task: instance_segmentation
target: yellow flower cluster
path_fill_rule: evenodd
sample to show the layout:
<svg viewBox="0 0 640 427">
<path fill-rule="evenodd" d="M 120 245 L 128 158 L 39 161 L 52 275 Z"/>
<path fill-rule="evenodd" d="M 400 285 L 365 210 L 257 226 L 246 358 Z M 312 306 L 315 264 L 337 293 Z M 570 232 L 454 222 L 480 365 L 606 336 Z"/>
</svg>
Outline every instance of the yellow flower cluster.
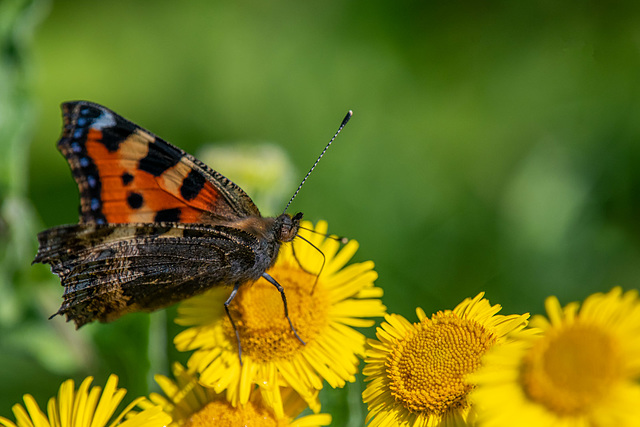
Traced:
<svg viewBox="0 0 640 427">
<path fill-rule="evenodd" d="M 181 303 L 176 323 L 189 327 L 176 336 L 174 342 L 179 351 L 193 351 L 186 368 L 176 363 L 173 368 L 174 380 L 159 375 L 155 378 L 163 393 L 137 399 L 115 416 L 117 408 L 126 393 L 125 389 L 116 389 L 117 377 L 111 376 L 101 396 L 99 386 L 88 391 L 92 378 L 85 380 L 76 392 L 73 381 L 63 383 L 57 398 L 50 399 L 46 416 L 29 394 L 24 397 L 26 409 L 20 403 L 13 406 L 16 423 L 0 417 L 0 425 L 7 427 L 44 427 L 165 426 L 238 426 L 242 425 L 311 427 L 331 424 L 331 415 L 319 414 L 318 393 L 325 381 L 332 387 L 343 387 L 346 382 L 353 382 L 365 350 L 365 336 L 353 328 L 374 326 L 373 317 L 382 317 L 386 310 L 380 299 L 383 291 L 373 285 L 377 277 L 372 261 L 347 265 L 359 246 L 356 241 L 349 241 L 341 249 L 339 239 L 326 236 L 327 224 L 321 221 L 314 229 L 311 223 L 303 222 L 299 235 L 303 238 L 281 247 L 277 262 L 268 273 L 285 286 L 289 313 L 297 331 L 297 337 L 285 316 L 281 296 L 274 287 L 263 279 L 243 287 L 229 307 L 237 328 L 242 350 L 241 360 L 234 328 L 222 309 L 229 289 L 215 289 Z M 313 414 L 299 416 L 308 406 Z"/>
<path fill-rule="evenodd" d="M 505 426 L 640 426 L 640 302 L 637 291 L 622 292 L 618 287 L 608 293 L 590 295 L 582 304 L 572 303 L 563 308 L 554 296 L 546 300 L 547 317 L 524 314 L 500 315 L 500 305 L 491 305 L 482 292 L 452 308 L 429 316 L 419 307 L 414 324 L 398 314 L 385 314 L 381 289 L 373 285 L 377 277 L 372 262 L 347 264 L 358 249 L 354 240 L 341 247 L 339 240 L 326 237 L 327 223 L 321 222 L 315 227 L 303 222 L 300 234 L 304 239 L 282 247 L 276 264 L 268 273 L 286 286 L 289 313 L 298 335 L 286 319 L 280 294 L 264 279 L 245 286 L 229 306 L 236 330 L 222 308 L 229 290 L 215 289 L 180 304 L 176 322 L 186 328 L 173 339 L 177 350 L 192 352 L 186 366 L 173 364 L 173 379 L 158 375 L 155 380 L 163 391 L 134 401 L 115 415 L 126 390 L 117 388 L 117 377 L 111 375 L 104 388 L 90 386 L 93 379 L 87 378 L 76 391 L 72 380 L 62 384 L 58 396 L 49 400 L 46 416 L 29 394 L 13 408 L 16 422 L 0 417 L 1 427 L 31 427 L 178 426 L 183 427 L 256 425 L 309 427 L 330 425 L 332 416 L 320 413 L 318 394 L 325 383 L 335 388 L 355 380 L 360 359 L 365 359 L 363 372 L 367 386 L 361 396 L 369 409 L 365 422 L 369 427 Z M 372 316 L 385 318 L 376 331 L 376 339 L 367 339 L 353 327 L 373 327 Z M 243 350 L 240 359 L 236 332 Z"/>
<path fill-rule="evenodd" d="M 42 412 L 31 395 L 24 395 L 25 409 L 20 403 L 13 406 L 16 423 L 0 416 L 0 425 L 7 427 L 58 427 L 99 427 L 119 425 L 123 427 L 149 427 L 166 425 L 171 421 L 171 417 L 165 413 L 157 406 L 148 408 L 121 422 L 125 415 L 137 404 L 144 399 L 139 397 L 130 404 L 109 424 L 118 406 L 126 394 L 126 390 L 117 388 L 118 378 L 112 374 L 108 379 L 103 391 L 98 385 L 90 388 L 93 378 L 89 376 L 83 381 L 78 390 L 74 390 L 74 380 L 67 380 L 60 387 L 57 398 L 53 396 L 49 401 L 47 407 L 47 416 Z"/>
<path fill-rule="evenodd" d="M 400 315 L 388 315 L 377 331 L 377 340 L 370 340 L 363 371 L 368 385 L 362 396 L 369 409 L 367 421 L 371 427 L 497 426 L 639 426 L 640 421 L 640 304 L 637 291 L 622 292 L 619 287 L 607 293 L 590 295 L 581 306 L 575 302 L 562 308 L 555 297 L 548 298 L 546 304 L 548 318 L 536 315 L 527 326 L 528 315 L 497 316 L 500 306 L 491 306 L 481 293 L 473 299 L 467 299 L 451 311 L 439 312 L 428 318 L 422 310 L 417 310 L 419 322 L 412 324 Z"/>
</svg>

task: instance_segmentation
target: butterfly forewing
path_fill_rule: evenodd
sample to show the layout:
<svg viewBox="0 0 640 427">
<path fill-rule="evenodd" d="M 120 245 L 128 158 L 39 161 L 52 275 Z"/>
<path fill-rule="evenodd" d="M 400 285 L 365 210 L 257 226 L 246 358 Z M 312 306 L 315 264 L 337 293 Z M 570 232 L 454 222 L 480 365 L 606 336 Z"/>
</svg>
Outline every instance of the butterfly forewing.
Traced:
<svg viewBox="0 0 640 427">
<path fill-rule="evenodd" d="M 206 223 L 260 215 L 259 211 L 246 193 L 232 182 L 182 150 L 123 118 L 110 110 L 97 104 L 82 101 L 62 104 L 64 128 L 58 147 L 68 161 L 80 192 L 81 222 L 90 224 L 156 222 Z"/>
</svg>

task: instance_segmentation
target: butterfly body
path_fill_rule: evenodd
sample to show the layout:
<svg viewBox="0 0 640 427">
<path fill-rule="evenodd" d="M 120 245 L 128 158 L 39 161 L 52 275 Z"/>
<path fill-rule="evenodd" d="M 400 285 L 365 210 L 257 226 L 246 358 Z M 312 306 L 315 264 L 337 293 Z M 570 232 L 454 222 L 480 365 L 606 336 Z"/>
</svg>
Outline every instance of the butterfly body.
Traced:
<svg viewBox="0 0 640 427">
<path fill-rule="evenodd" d="M 80 192 L 80 224 L 55 227 L 39 234 L 39 249 L 34 262 L 50 264 L 52 271 L 59 276 L 64 287 L 64 301 L 56 314 L 63 314 L 79 327 L 94 320 L 108 322 L 132 311 L 151 311 L 162 308 L 216 286 L 235 286 L 257 280 L 275 262 L 281 243 L 294 240 L 303 214 L 292 216 L 285 213 L 275 218 L 264 218 L 247 194 L 231 181 L 188 154 L 98 104 L 81 101 L 62 104 L 64 127 L 58 147 L 67 160 Z"/>
</svg>

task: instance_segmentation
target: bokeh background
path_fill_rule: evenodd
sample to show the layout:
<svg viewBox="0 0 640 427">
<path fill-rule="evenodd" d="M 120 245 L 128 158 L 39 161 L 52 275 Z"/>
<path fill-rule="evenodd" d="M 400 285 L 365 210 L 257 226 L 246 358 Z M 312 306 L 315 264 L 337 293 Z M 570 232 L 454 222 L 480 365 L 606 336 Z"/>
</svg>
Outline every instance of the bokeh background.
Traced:
<svg viewBox="0 0 640 427">
<path fill-rule="evenodd" d="M 172 351 L 171 339 L 178 329 L 171 323 L 173 309 L 151 315 L 135 313 L 109 325 L 90 325 L 78 331 L 61 319 L 45 320 L 60 305 L 62 288 L 46 266 L 29 266 L 36 249 L 36 232 L 48 227 L 77 221 L 78 194 L 65 161 L 54 148 L 61 129 L 59 103 L 82 98 L 103 104 L 193 154 L 209 145 L 269 142 L 285 151 L 294 174 L 277 205 L 262 210 L 277 213 L 349 109 L 355 115 L 291 207 L 313 221 L 326 218 L 332 232 L 360 241 L 357 260 L 374 259 L 388 309 L 414 320 L 416 305 L 429 312 L 450 308 L 481 291 L 506 314 L 543 311 L 544 297 L 554 294 L 564 303 L 619 285 L 636 289 L 640 275 L 640 4 L 632 1 L 538 2 L 325 1 L 313 2 L 114 0 L 107 2 L 0 0 L 0 415 L 10 416 L 10 407 L 31 392 L 43 407 L 64 379 L 93 375 L 101 385 L 109 373 L 118 373 L 130 399 L 153 390 L 153 373 L 167 373 L 170 362 L 186 357 Z M 361 382 L 323 394 L 323 411 L 334 414 L 334 425 L 362 425 Z M 212 167 L 234 180 L 233 165 L 206 159 Z M 264 155 L 264 162 L 287 169 L 286 162 Z"/>
</svg>

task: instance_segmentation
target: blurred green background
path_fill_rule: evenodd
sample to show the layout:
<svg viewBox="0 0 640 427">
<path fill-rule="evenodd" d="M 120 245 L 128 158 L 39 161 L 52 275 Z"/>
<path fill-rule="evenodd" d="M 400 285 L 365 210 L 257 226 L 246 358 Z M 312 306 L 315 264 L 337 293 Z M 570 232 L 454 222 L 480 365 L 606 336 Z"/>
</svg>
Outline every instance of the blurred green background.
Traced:
<svg viewBox="0 0 640 427">
<path fill-rule="evenodd" d="M 108 2 L 0 0 L 0 161 L 1 169 L 0 278 L 0 415 L 10 415 L 10 407 L 29 391 L 44 406 L 64 378 L 94 375 L 102 385 L 110 372 L 117 373 L 130 398 L 146 392 L 153 373 L 166 371 L 168 361 L 182 357 L 171 352 L 171 313 L 130 315 L 113 324 L 88 326 L 77 332 L 61 319 L 45 320 L 60 305 L 62 288 L 46 266 L 29 266 L 36 249 L 36 233 L 43 228 L 77 221 L 78 195 L 66 163 L 54 148 L 61 129 L 59 103 L 80 98 L 101 103 L 191 153 L 197 152 L 205 143 L 269 141 L 285 149 L 301 179 L 349 108 L 355 115 L 291 207 L 313 221 L 327 219 L 331 231 L 360 241 L 357 260 L 374 259 L 388 309 L 415 321 L 415 306 L 431 311 L 449 308 L 483 290 L 505 313 L 542 312 L 544 297 L 554 294 L 564 303 L 619 285 L 636 289 L 640 272 L 640 3 L 629 1 L 597 2 L 399 2 L 377 1 L 272 2 L 164 1 L 116 0 Z M 326 395 L 323 410 L 334 414 L 335 425 L 362 425 L 361 383 Z M 224 163 L 209 162 L 213 168 L 227 175 Z"/>
</svg>

